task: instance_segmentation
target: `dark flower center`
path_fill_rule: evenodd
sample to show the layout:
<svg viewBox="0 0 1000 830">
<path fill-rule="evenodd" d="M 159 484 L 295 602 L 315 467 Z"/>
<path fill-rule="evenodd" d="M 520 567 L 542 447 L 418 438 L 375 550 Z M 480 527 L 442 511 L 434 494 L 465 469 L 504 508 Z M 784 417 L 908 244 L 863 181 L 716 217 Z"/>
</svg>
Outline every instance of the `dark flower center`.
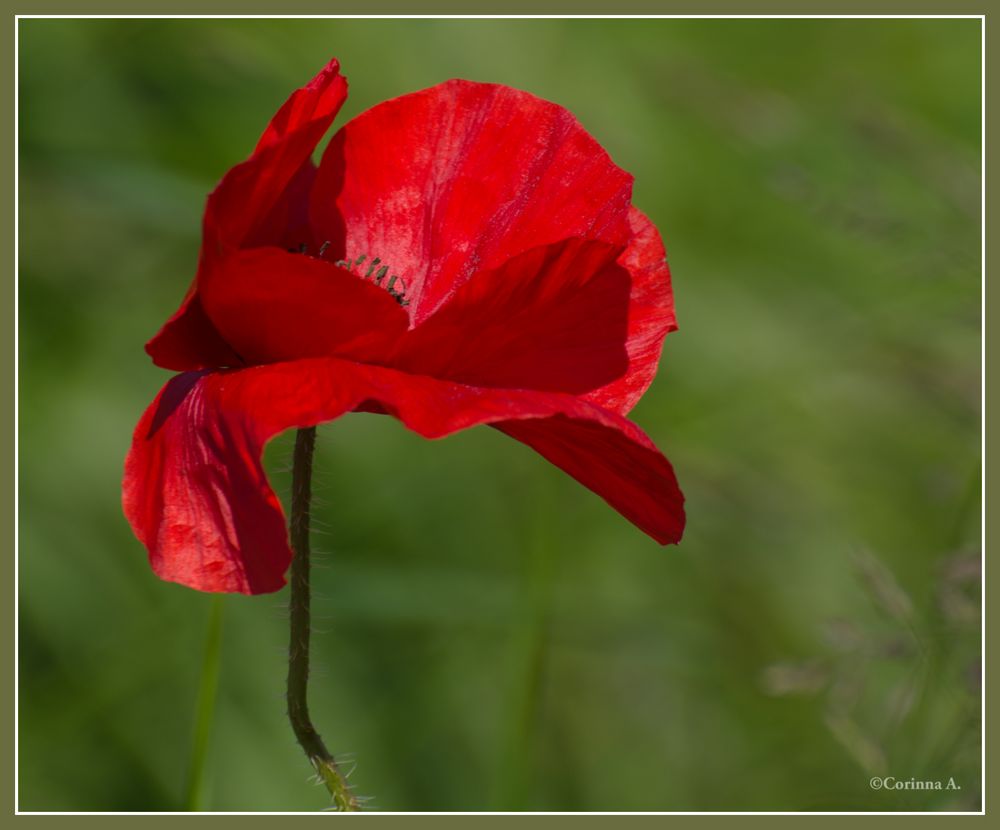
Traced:
<svg viewBox="0 0 1000 830">
<path fill-rule="evenodd" d="M 332 264 L 347 270 L 365 280 L 370 280 L 380 287 L 384 287 L 393 298 L 402 306 L 410 305 L 405 296 L 407 288 L 405 282 L 399 274 L 389 275 L 390 267 L 377 256 L 369 260 L 367 254 L 362 253 L 355 259 L 341 259 Z M 304 243 L 300 244 L 297 249 L 288 249 L 293 253 L 298 253 L 322 260 L 331 241 L 324 241 L 319 247 L 315 255 L 309 253 L 308 246 Z"/>
</svg>

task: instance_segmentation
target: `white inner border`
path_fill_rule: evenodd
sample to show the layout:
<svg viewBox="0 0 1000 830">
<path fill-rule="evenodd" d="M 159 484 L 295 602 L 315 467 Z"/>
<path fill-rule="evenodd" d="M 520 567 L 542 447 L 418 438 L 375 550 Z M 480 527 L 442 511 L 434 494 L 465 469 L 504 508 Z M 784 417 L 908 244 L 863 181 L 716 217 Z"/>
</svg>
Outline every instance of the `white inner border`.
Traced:
<svg viewBox="0 0 1000 830">
<path fill-rule="evenodd" d="M 20 811 L 18 777 L 18 702 L 19 506 L 18 480 L 19 458 L 17 439 L 19 432 L 19 372 L 18 332 L 19 314 L 18 269 L 19 257 L 19 171 L 18 77 L 19 21 L 23 19 L 412 19 L 638 19 L 977 19 L 981 21 L 981 391 L 981 722 L 981 810 L 957 812 L 846 811 L 842 812 L 719 811 L 565 812 L 423 812 L 362 811 L 354 815 L 804 815 L 985 815 L 986 671 L 985 629 L 986 607 L 985 525 L 986 483 L 986 446 L 985 423 L 986 391 L 985 367 L 986 317 L 985 294 L 986 242 L 985 224 L 986 208 L 986 89 L 985 66 L 986 56 L 985 15 L 954 14 L 864 15 L 753 14 L 709 15 L 687 14 L 665 15 L 647 14 L 625 15 L 586 14 L 574 15 L 550 14 L 528 15 L 393 14 L 290 15 L 166 15 L 88 14 L 71 15 L 15 14 L 14 88 L 14 326 L 15 436 L 14 459 L 14 568 L 15 590 L 14 617 L 14 815 L 193 815 L 187 812 L 97 812 Z M 302 812 L 206 812 L 197 815 L 310 815 Z"/>
</svg>

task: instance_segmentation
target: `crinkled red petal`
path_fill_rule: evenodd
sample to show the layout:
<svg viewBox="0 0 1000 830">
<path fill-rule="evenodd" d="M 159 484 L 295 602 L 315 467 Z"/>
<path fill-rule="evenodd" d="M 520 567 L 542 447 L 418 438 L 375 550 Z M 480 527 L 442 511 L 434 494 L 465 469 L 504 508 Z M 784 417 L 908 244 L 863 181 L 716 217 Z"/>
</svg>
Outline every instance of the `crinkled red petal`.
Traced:
<svg viewBox="0 0 1000 830">
<path fill-rule="evenodd" d="M 624 245 L 627 240 L 632 177 L 615 165 L 605 151 L 568 110 L 527 93 L 504 86 L 456 80 L 382 103 L 352 120 L 335 135 L 324 154 L 311 198 L 311 217 L 316 238 L 331 241 L 336 256 L 378 256 L 405 280 L 411 318 L 418 324 L 436 310 L 474 273 L 499 267 L 513 255 L 574 236 Z"/>
<path fill-rule="evenodd" d="M 206 591 L 262 593 L 280 589 L 291 557 L 281 507 L 265 477 L 260 458 L 266 440 L 286 429 L 318 424 L 360 407 L 389 413 L 422 436 L 434 439 L 477 424 L 491 423 L 535 449 L 599 495 L 631 521 L 661 543 L 678 542 L 684 524 L 683 499 L 669 463 L 640 429 L 620 415 L 566 394 L 473 387 L 333 358 L 326 358 L 260 366 L 235 371 L 181 374 L 169 382 L 141 419 L 126 461 L 123 494 L 125 514 L 148 551 L 153 570 L 163 578 Z"/>
</svg>

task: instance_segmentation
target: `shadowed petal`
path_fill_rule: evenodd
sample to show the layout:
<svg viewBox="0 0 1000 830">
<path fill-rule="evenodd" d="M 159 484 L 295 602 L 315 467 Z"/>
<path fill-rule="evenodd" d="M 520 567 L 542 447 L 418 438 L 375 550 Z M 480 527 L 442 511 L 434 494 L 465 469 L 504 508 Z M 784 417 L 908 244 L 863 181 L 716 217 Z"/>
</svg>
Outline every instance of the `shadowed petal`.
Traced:
<svg viewBox="0 0 1000 830">
<path fill-rule="evenodd" d="M 587 392 L 583 397 L 613 411 L 625 414 L 633 408 L 656 375 L 664 339 L 667 334 L 677 329 L 670 270 L 666 261 L 664 247 L 657 229 L 641 211 L 632 206 L 629 213 L 631 236 L 628 246 L 618 259 L 618 264 L 629 272 L 631 279 L 627 329 L 624 340 L 628 366 L 626 371 L 616 380 L 600 388 Z"/>
<path fill-rule="evenodd" d="M 411 372 L 482 386 L 543 390 L 581 394 L 618 379 L 627 369 L 626 339 L 631 281 L 629 273 L 615 262 L 620 249 L 602 242 L 572 239 L 533 249 L 510 259 L 494 270 L 479 273 L 462 285 L 448 302 L 401 341 L 393 365 Z"/>
<path fill-rule="evenodd" d="M 230 170 L 208 198 L 203 224 L 203 236 L 197 275 L 180 308 L 145 347 L 155 364 L 178 371 L 241 364 L 201 310 L 197 292 L 223 256 L 245 244 L 286 244 L 294 235 L 303 237 L 299 241 L 308 243 L 305 204 L 315 171 L 309 157 L 335 117 L 347 96 L 346 80 L 339 73 L 339 63 L 334 59 L 306 86 L 294 92 L 270 122 L 250 158 Z"/>
<path fill-rule="evenodd" d="M 209 317 L 224 337 L 248 364 L 269 363 L 312 357 L 337 356 L 365 362 L 383 362 L 396 342 L 407 330 L 408 316 L 386 290 L 324 260 L 271 248 L 243 250 L 226 259 L 201 289 L 202 302 Z"/>
<path fill-rule="evenodd" d="M 197 370 L 221 367 L 231 367 L 243 365 L 243 361 L 226 341 L 206 314 L 196 287 L 193 283 L 180 308 L 170 317 L 157 334 L 144 347 L 155 364 L 163 368 L 179 371 Z"/>
</svg>

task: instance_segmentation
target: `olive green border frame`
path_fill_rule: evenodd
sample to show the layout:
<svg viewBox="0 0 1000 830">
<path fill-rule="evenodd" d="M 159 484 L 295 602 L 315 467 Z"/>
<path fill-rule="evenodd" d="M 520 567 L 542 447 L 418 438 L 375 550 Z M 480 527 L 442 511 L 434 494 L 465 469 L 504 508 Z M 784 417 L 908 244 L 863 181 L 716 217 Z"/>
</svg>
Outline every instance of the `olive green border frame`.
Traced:
<svg viewBox="0 0 1000 830">
<path fill-rule="evenodd" d="M 88 4 L 75 0 L 29 1 L 4 4 L 9 61 L 3 62 L 0 109 L 6 122 L 0 141 L 4 158 L 11 160 L 0 172 L 4 193 L 14 194 L 14 47 L 18 15 L 201 15 L 463 15 L 663 15 L 731 16 L 736 15 L 861 15 L 866 16 L 983 15 L 986 56 L 986 135 L 997 135 L 997 108 L 989 106 L 1000 81 L 996 61 L 989 61 L 990 46 L 997 43 L 995 27 L 986 24 L 992 10 L 988 2 L 893 0 L 789 1 L 707 0 L 703 2 L 656 0 L 514 0 L 473 4 L 459 0 L 352 0 L 303 0 L 269 3 L 262 0 L 189 0 L 138 7 L 134 0 L 105 0 Z M 4 438 L 0 445 L 0 496 L 0 527 L 5 527 L 3 611 L 0 615 L 0 696 L 4 753 L 0 757 L 3 786 L 0 801 L 0 820 L 30 821 L 33 827 L 71 820 L 102 829 L 110 821 L 165 821 L 224 822 L 228 827 L 284 823 L 296 817 L 267 815 L 132 815 L 119 818 L 100 815 L 15 815 L 14 690 L 15 517 L 15 409 L 14 330 L 16 289 L 14 199 L 8 199 L 2 206 L 3 249 L 7 254 L 0 297 L 0 360 L 3 400 L 0 415 Z M 492 826 L 501 821 L 556 822 L 566 827 L 581 820 L 588 825 L 615 826 L 621 820 L 642 822 L 644 826 L 737 820 L 770 827 L 775 818 L 768 815 L 469 815 L 443 816 L 438 814 L 382 815 L 371 813 L 341 820 L 358 820 L 383 826 L 395 820 L 436 828 L 441 820 Z M 913 819 L 903 813 L 849 817 L 853 822 L 900 825 Z M 996 765 L 987 762 L 983 791 L 987 809 L 993 808 L 991 793 L 1000 793 Z M 789 815 L 776 818 L 815 825 L 844 820 L 844 815 Z M 995 481 L 1000 455 L 995 444 L 986 446 L 984 477 Z M 997 637 L 986 636 L 986 674 L 997 668 Z M 985 320 L 1000 318 L 995 292 L 985 292 Z M 987 211 L 986 240 L 1000 239 L 1000 220 Z M 997 727 L 993 717 L 986 717 L 984 739 L 987 748 L 996 745 Z M 985 607 L 998 607 L 996 579 L 985 583 Z M 997 194 L 996 166 L 986 165 L 986 194 Z M 984 500 L 987 525 L 1000 515 L 996 497 Z M 998 627 L 992 614 L 986 614 L 988 636 Z M 953 817 L 928 814 L 920 822 L 936 819 L 954 821 Z M 338 820 L 339 816 L 316 814 L 319 820 Z M 984 404 L 992 398 L 984 379 Z M 985 341 L 983 355 L 997 348 Z M 997 258 L 993 253 L 984 264 L 989 265 Z"/>
</svg>

